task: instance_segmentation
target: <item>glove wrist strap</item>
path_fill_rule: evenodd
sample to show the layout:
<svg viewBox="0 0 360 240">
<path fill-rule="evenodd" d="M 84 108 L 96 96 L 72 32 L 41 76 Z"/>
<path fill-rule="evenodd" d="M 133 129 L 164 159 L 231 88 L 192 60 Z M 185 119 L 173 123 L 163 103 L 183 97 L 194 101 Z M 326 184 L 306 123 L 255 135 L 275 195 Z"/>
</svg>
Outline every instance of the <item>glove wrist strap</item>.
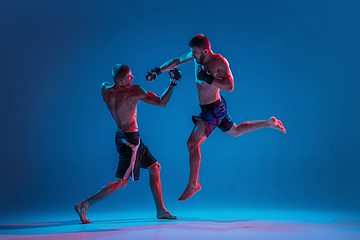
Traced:
<svg viewBox="0 0 360 240">
<path fill-rule="evenodd" d="M 170 85 L 172 85 L 176 86 L 179 82 L 179 80 L 175 79 L 170 79 Z"/>
<path fill-rule="evenodd" d="M 209 75 L 206 79 L 205 81 L 210 85 L 212 84 L 215 77 L 211 75 Z"/>
<path fill-rule="evenodd" d="M 154 70 L 154 72 L 157 74 L 155 75 L 160 75 L 161 73 L 161 71 L 159 67 L 156 67 Z"/>
</svg>

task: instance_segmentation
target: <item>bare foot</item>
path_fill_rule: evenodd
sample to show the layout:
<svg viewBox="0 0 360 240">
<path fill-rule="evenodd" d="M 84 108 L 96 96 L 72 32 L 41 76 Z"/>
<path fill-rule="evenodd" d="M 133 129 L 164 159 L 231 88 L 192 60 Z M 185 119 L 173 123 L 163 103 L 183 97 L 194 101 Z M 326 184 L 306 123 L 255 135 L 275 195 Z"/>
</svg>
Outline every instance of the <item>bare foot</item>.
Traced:
<svg viewBox="0 0 360 240">
<path fill-rule="evenodd" d="M 181 196 L 178 200 L 179 201 L 184 201 L 190 198 L 197 192 L 201 190 L 201 186 L 199 185 L 188 185 L 187 187 Z"/>
<path fill-rule="evenodd" d="M 74 206 L 75 211 L 77 212 L 79 216 L 82 223 L 83 224 L 87 224 L 91 223 L 91 221 L 86 219 L 86 216 L 87 208 L 83 206 L 83 203 L 79 203 L 79 204 Z"/>
<path fill-rule="evenodd" d="M 283 125 L 281 121 L 277 120 L 275 117 L 271 117 L 269 120 L 270 124 L 270 127 L 283 132 L 286 133 L 286 130 Z"/>
<path fill-rule="evenodd" d="M 173 215 L 165 209 L 164 211 L 158 211 L 157 214 L 157 218 L 160 219 L 178 219 L 177 217 Z"/>
</svg>

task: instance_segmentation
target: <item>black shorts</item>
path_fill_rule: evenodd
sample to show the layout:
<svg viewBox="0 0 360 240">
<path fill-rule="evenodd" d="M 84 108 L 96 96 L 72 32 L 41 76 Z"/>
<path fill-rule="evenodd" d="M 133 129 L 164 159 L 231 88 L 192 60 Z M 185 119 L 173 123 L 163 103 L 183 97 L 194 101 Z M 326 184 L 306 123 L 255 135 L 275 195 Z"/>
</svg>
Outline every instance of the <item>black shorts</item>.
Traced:
<svg viewBox="0 0 360 240">
<path fill-rule="evenodd" d="M 117 168 L 116 177 L 119 178 L 123 178 L 126 172 L 130 168 L 131 174 L 133 181 L 139 180 L 140 168 L 144 168 L 145 169 L 157 161 L 150 152 L 145 144 L 143 144 L 138 132 L 116 132 L 116 136 L 115 140 L 119 157 L 118 170 Z"/>
<path fill-rule="evenodd" d="M 213 130 L 217 127 L 224 132 L 230 130 L 234 123 L 234 122 L 231 117 L 227 112 L 227 105 L 224 98 L 222 96 L 221 98 L 214 102 L 206 105 L 200 105 L 201 109 L 201 113 L 197 116 L 192 116 L 192 119 L 195 124 L 199 119 L 201 119 L 205 122 L 206 126 L 206 131 L 205 133 L 207 137 L 210 135 Z"/>
</svg>

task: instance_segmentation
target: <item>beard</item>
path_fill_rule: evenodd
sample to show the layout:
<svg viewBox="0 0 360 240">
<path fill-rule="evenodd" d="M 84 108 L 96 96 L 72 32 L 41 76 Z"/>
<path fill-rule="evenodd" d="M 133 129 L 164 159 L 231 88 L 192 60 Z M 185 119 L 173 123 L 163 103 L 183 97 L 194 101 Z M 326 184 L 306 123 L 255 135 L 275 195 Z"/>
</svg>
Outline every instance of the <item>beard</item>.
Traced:
<svg viewBox="0 0 360 240">
<path fill-rule="evenodd" d="M 202 53 L 201 56 L 200 55 L 198 61 L 196 58 L 196 62 L 199 64 L 203 65 L 204 63 L 204 59 L 205 57 Z"/>
</svg>

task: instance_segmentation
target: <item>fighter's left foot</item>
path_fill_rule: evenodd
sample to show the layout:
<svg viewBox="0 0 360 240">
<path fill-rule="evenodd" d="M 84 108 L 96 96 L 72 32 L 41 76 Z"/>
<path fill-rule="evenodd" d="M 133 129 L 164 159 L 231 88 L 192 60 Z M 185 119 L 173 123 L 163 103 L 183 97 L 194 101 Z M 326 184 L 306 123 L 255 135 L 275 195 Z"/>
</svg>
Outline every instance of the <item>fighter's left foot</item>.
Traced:
<svg viewBox="0 0 360 240">
<path fill-rule="evenodd" d="M 79 204 L 74 206 L 75 211 L 77 212 L 79 216 L 82 223 L 83 224 L 87 224 L 91 223 L 91 221 L 86 219 L 86 216 L 87 208 L 83 206 L 83 203 L 79 203 Z"/>
<path fill-rule="evenodd" d="M 166 210 L 164 211 L 158 212 L 157 214 L 157 218 L 160 219 L 174 219 L 172 220 L 178 219 L 177 217 L 173 215 L 169 212 Z"/>
<path fill-rule="evenodd" d="M 269 120 L 270 124 L 270 127 L 283 132 L 284 133 L 286 133 L 286 130 L 283 125 L 281 121 L 276 119 L 275 117 L 271 117 Z"/>
<path fill-rule="evenodd" d="M 195 193 L 201 190 L 201 186 L 199 185 L 188 185 L 187 187 L 181 196 L 178 200 L 179 201 L 183 201 L 187 200 L 192 197 Z"/>
</svg>

